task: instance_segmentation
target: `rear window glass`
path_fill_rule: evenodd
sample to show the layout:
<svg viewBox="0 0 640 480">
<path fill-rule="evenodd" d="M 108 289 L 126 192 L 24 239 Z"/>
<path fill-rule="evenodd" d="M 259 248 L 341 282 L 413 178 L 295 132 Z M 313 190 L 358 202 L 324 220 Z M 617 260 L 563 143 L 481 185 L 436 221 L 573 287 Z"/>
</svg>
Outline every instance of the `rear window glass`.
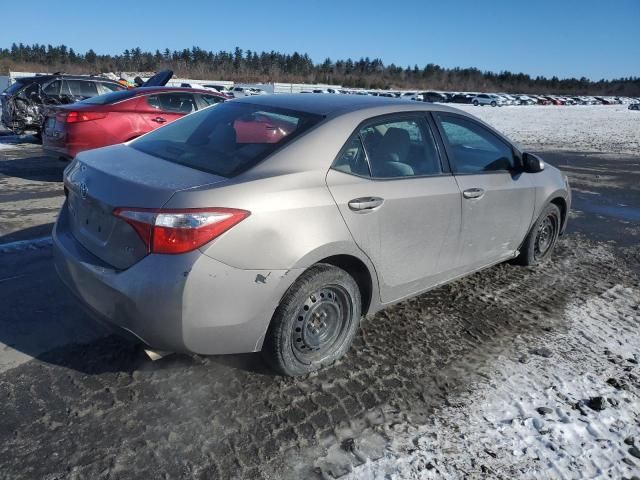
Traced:
<svg viewBox="0 0 640 480">
<path fill-rule="evenodd" d="M 97 88 L 95 82 L 86 80 L 63 79 L 62 94 L 64 95 L 68 95 L 76 97 L 92 97 L 98 94 Z"/>
<path fill-rule="evenodd" d="M 131 98 L 137 93 L 133 90 L 123 90 L 115 92 L 109 93 L 93 97 L 83 100 L 79 103 L 87 104 L 100 105 L 112 104 L 113 103 Z"/>
<path fill-rule="evenodd" d="M 130 146 L 145 153 L 173 162 L 228 178 L 239 174 L 251 168 L 270 154 L 319 122 L 322 116 L 249 104 L 228 102 L 221 104 L 215 108 L 204 109 L 152 132 L 132 142 Z"/>
</svg>

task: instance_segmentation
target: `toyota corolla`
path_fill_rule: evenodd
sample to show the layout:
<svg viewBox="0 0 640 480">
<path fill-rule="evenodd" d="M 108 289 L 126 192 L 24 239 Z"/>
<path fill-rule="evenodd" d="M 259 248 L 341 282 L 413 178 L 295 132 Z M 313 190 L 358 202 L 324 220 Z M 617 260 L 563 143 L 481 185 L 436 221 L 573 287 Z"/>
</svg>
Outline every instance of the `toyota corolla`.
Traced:
<svg viewBox="0 0 640 480">
<path fill-rule="evenodd" d="M 198 111 L 128 143 L 80 153 L 64 172 L 66 198 L 54 229 L 55 265 L 62 279 L 94 316 L 135 335 L 152 351 L 221 354 L 262 351 L 273 368 L 286 375 L 301 375 L 338 360 L 349 349 L 362 317 L 394 303 L 508 259 L 530 266 L 548 260 L 558 237 L 565 229 L 571 194 L 566 176 L 533 154 L 521 150 L 496 130 L 470 115 L 446 106 L 373 97 L 312 95 L 253 96 Z"/>
</svg>

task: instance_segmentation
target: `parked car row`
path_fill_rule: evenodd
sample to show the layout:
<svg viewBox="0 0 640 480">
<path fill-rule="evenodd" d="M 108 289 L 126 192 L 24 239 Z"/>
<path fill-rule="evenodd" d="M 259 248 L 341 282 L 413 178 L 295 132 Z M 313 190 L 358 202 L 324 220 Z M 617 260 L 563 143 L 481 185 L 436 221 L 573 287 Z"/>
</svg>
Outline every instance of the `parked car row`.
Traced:
<svg viewBox="0 0 640 480">
<path fill-rule="evenodd" d="M 636 102 L 640 100 L 628 97 L 594 96 L 541 95 L 535 94 L 482 93 L 478 92 L 451 92 L 429 91 L 406 91 L 335 89 L 319 89 L 305 90 L 300 93 L 321 93 L 350 94 L 396 98 L 433 103 L 450 103 L 499 106 L 508 105 L 601 105 L 624 104 Z"/>
<path fill-rule="evenodd" d="M 30 130 L 40 137 L 46 128 L 45 146 L 48 150 L 70 158 L 80 151 L 129 140 L 183 115 L 202 108 L 208 103 L 267 94 L 265 90 L 256 86 L 238 85 L 226 86 L 217 84 L 185 82 L 169 82 L 173 72 L 163 71 L 145 82 L 137 77 L 135 87 L 103 77 L 56 74 L 20 78 L 0 95 L 1 121 L 10 130 L 19 135 Z M 299 93 L 364 95 L 433 103 L 471 104 L 476 106 L 537 105 L 592 105 L 629 104 L 632 111 L 640 100 L 626 97 L 574 96 L 492 93 L 421 91 L 369 90 L 326 87 L 304 90 Z M 168 84 L 163 90 L 138 90 L 142 88 L 162 87 Z M 157 120 L 141 120 L 156 113 Z M 78 108 L 65 108 L 70 104 L 78 105 Z M 93 97 L 101 97 L 93 102 Z"/>
</svg>

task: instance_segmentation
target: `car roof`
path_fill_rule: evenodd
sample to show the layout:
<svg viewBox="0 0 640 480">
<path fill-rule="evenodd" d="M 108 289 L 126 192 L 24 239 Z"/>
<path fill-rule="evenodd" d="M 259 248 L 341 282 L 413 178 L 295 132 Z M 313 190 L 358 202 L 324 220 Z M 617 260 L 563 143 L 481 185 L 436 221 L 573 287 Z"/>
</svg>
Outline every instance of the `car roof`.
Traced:
<svg viewBox="0 0 640 480">
<path fill-rule="evenodd" d="M 106 82 L 113 83 L 117 83 L 117 81 L 105 77 L 97 76 L 81 75 L 59 74 L 47 74 L 45 75 L 39 75 L 27 77 L 20 77 L 16 78 L 16 81 L 21 83 L 28 82 L 44 82 L 49 80 L 61 78 L 75 80 L 90 80 Z"/>
<path fill-rule="evenodd" d="M 168 92 L 188 92 L 193 93 L 208 94 L 222 97 L 227 98 L 219 92 L 203 89 L 184 87 L 158 86 L 153 86 L 151 87 L 139 87 L 135 88 L 136 95 L 140 95 L 153 93 Z"/>
<path fill-rule="evenodd" d="M 266 106 L 329 116 L 346 113 L 358 110 L 380 107 L 398 106 L 399 111 L 413 104 L 401 99 L 377 96 L 353 95 L 338 95 L 309 93 L 304 95 L 298 94 L 282 94 L 247 97 L 233 100 L 235 102 Z M 415 102 L 416 105 L 422 105 L 425 110 L 431 109 L 431 105 L 420 102 Z"/>
</svg>

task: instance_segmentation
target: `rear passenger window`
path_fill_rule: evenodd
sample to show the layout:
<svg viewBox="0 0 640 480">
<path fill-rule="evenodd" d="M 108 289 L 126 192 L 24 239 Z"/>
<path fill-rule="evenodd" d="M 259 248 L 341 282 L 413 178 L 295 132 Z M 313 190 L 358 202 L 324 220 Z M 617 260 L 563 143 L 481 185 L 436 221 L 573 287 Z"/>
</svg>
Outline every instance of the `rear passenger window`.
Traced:
<svg viewBox="0 0 640 480">
<path fill-rule="evenodd" d="M 80 80 L 75 80 L 65 79 L 63 82 L 62 94 L 71 96 L 76 97 L 82 97 L 87 98 L 92 97 L 98 95 L 97 87 L 95 83 L 90 81 Z"/>
<path fill-rule="evenodd" d="M 224 99 L 220 97 L 213 95 L 201 95 L 201 97 L 205 104 L 208 106 L 216 104 L 222 102 Z"/>
<path fill-rule="evenodd" d="M 156 109 L 167 112 L 187 114 L 195 111 L 196 109 L 195 101 L 193 95 L 186 93 L 164 93 L 162 94 L 151 95 L 147 96 L 147 101 L 150 106 Z"/>
<path fill-rule="evenodd" d="M 61 81 L 59 80 L 55 80 L 55 81 L 47 85 L 43 90 L 43 91 L 46 95 L 53 96 L 58 96 L 60 92 L 61 85 Z"/>
<path fill-rule="evenodd" d="M 370 176 L 370 171 L 360 136 L 358 135 L 351 140 L 345 147 L 334 164 L 335 169 L 343 172 L 363 176 Z"/>
<path fill-rule="evenodd" d="M 360 137 L 366 153 L 372 176 L 376 178 L 389 178 L 419 176 L 440 174 L 442 170 L 432 134 L 426 121 L 422 117 L 381 122 L 367 126 L 360 131 Z"/>
<path fill-rule="evenodd" d="M 514 167 L 513 153 L 511 147 L 490 131 L 476 123 L 456 116 L 444 115 L 436 115 L 439 121 L 454 158 L 454 173 L 468 173 L 466 174 L 509 170 Z"/>
</svg>

